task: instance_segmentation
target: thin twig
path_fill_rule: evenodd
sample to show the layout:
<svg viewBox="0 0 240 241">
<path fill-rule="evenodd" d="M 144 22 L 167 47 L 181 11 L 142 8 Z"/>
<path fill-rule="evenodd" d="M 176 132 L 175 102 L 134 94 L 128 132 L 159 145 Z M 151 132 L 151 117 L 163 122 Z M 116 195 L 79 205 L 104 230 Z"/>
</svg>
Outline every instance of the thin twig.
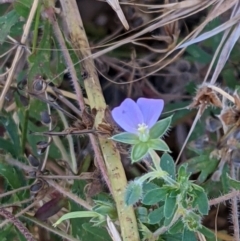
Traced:
<svg viewBox="0 0 240 241">
<path fill-rule="evenodd" d="M 0 215 L 4 217 L 16 227 L 18 228 L 18 229 L 23 235 L 26 239 L 28 241 L 36 241 L 32 235 L 29 231 L 20 220 L 19 220 L 15 217 L 9 212 L 5 209 L 4 208 L 0 208 Z"/>
<path fill-rule="evenodd" d="M 76 72 L 75 68 L 69 53 L 62 34 L 55 16 L 54 9 L 53 7 L 45 10 L 45 12 L 47 15 L 49 20 L 52 25 L 54 34 L 59 44 L 62 51 L 63 56 L 67 65 L 71 76 L 71 80 L 74 86 L 75 92 L 76 90 L 77 99 L 79 106 L 81 110 L 84 110 L 85 106 L 84 100 L 81 89 L 80 88 Z"/>
<path fill-rule="evenodd" d="M 9 72 L 8 77 L 5 84 L 0 96 L 0 111 L 2 110 L 6 93 L 7 93 L 11 85 L 12 79 L 16 68 L 19 60 L 21 57 L 24 51 L 24 45 L 26 42 L 30 30 L 31 24 L 35 15 L 39 2 L 39 0 L 34 0 L 29 16 L 25 26 L 24 29 L 20 43 L 20 44 L 18 47 L 15 55 Z"/>
<path fill-rule="evenodd" d="M 74 194 L 73 194 L 70 192 L 66 190 L 56 183 L 56 182 L 51 180 L 47 180 L 48 184 L 55 188 L 56 189 L 62 194 L 66 196 L 78 204 L 82 206 L 88 210 L 92 210 L 92 207 L 85 201 Z"/>
</svg>

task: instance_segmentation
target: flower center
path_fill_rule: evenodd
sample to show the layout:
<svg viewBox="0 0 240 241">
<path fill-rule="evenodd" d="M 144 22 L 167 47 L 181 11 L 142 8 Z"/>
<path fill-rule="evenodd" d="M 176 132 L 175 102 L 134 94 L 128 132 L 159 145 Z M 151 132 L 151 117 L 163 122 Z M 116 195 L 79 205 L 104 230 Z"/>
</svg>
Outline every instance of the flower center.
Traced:
<svg viewBox="0 0 240 241">
<path fill-rule="evenodd" d="M 137 131 L 138 129 L 138 134 L 139 138 L 142 142 L 146 142 L 149 138 L 149 130 L 148 126 L 144 123 L 140 124 L 138 124 L 138 127 Z"/>
</svg>

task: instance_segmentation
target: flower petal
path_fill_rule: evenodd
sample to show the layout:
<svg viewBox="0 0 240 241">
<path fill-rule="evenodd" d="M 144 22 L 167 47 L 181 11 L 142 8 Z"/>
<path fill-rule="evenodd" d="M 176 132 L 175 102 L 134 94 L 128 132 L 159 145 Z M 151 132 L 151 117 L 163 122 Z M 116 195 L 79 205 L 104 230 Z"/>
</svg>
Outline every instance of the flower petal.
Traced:
<svg viewBox="0 0 240 241">
<path fill-rule="evenodd" d="M 120 106 L 113 109 L 112 112 L 112 116 L 116 123 L 126 131 L 130 133 L 138 134 L 137 133 L 138 124 L 144 123 L 143 122 L 143 116 L 137 104 L 132 99 L 128 98 L 124 100 Z"/>
<path fill-rule="evenodd" d="M 137 105 L 138 105 L 142 113 L 144 119 L 144 123 L 150 128 L 156 123 L 163 109 L 164 105 L 164 101 L 161 99 L 155 99 L 139 98 L 137 101 Z"/>
</svg>

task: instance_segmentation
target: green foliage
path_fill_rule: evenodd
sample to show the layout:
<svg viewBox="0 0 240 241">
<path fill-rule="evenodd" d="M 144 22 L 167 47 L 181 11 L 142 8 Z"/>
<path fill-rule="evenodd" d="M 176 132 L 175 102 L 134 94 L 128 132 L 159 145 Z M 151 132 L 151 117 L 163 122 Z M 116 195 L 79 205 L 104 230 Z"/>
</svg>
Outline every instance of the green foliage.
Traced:
<svg viewBox="0 0 240 241">
<path fill-rule="evenodd" d="M 151 139 L 157 139 L 163 137 L 166 133 L 169 128 L 172 121 L 172 116 L 169 117 L 164 119 L 157 122 L 150 130 L 149 134 Z"/>
<path fill-rule="evenodd" d="M 131 205 L 135 204 L 138 200 L 142 198 L 142 183 L 140 183 L 136 181 L 137 182 L 133 182 L 129 183 L 129 184 L 126 190 L 125 195 L 125 201 L 127 205 Z"/>
<path fill-rule="evenodd" d="M 170 154 L 164 153 L 161 158 L 160 165 L 160 166 L 162 169 L 162 170 L 166 171 L 173 180 L 175 180 L 175 176 L 176 172 L 175 168 L 175 164 L 173 158 L 169 155 Z"/>
<path fill-rule="evenodd" d="M 128 184 L 125 193 L 125 205 L 133 205 L 137 216 L 142 237 L 146 240 L 173 241 L 197 241 L 196 232 L 200 232 L 209 240 L 217 240 L 212 232 L 202 225 L 202 218 L 209 213 L 208 196 L 215 196 L 221 193 L 228 193 L 233 189 L 240 190 L 240 182 L 229 176 L 230 171 L 227 164 L 218 167 L 220 160 L 214 157 L 212 151 L 219 148 L 219 139 L 220 133 L 210 133 L 206 131 L 205 120 L 207 116 L 219 114 L 219 109 L 209 109 L 205 111 L 191 136 L 192 141 L 204 133 L 207 133 L 212 142 L 206 149 L 191 148 L 185 152 L 185 156 L 184 165 L 175 166 L 175 153 L 171 156 L 166 152 L 172 152 L 167 144 L 169 140 L 160 139 L 167 135 L 170 126 L 174 127 L 183 122 L 190 126 L 195 110 L 189 110 L 188 107 L 191 102 L 185 98 L 180 101 L 168 101 L 164 108 L 165 112 L 174 111 L 174 115 L 160 120 L 150 129 L 149 140 L 142 142 L 137 135 L 124 132 L 111 137 L 112 140 L 131 145 L 131 160 L 133 164 L 144 159 L 144 167 L 148 169 Z M 42 161 L 45 157 L 37 154 L 37 145 L 39 141 L 48 140 L 48 137 L 33 132 L 40 133 L 44 131 L 49 131 L 49 128 L 40 124 L 40 113 L 47 110 L 49 106 L 40 99 L 46 98 L 43 93 L 33 99 L 32 86 L 34 81 L 40 76 L 49 83 L 64 90 L 71 90 L 69 83 L 63 80 L 63 72 L 66 67 L 63 55 L 52 27 L 50 22 L 46 17 L 44 3 L 40 1 L 36 15 L 31 25 L 29 36 L 26 47 L 27 64 L 12 79 L 13 83 L 11 87 L 14 91 L 14 102 L 17 106 L 14 112 L 9 113 L 1 112 L 0 123 L 4 129 L 0 139 L 0 149 L 2 158 L 0 162 L 0 175 L 4 181 L 4 191 L 8 192 L 30 184 L 35 180 L 27 180 L 23 171 L 9 164 L 6 160 L 14 158 L 21 164 L 27 165 L 26 154 L 31 153 L 35 155 Z M 92 210 L 88 211 L 70 199 L 68 205 L 63 206 L 69 210 L 58 222 L 70 219 L 70 234 L 77 239 L 84 241 L 93 240 L 108 241 L 112 240 L 106 228 L 108 216 L 120 230 L 117 210 L 115 202 L 107 190 L 92 199 L 86 195 L 86 182 L 78 180 L 73 184 L 68 180 L 65 189 L 88 201 L 93 205 Z M 8 34 L 19 41 L 33 4 L 33 0 L 19 0 L 10 5 L 0 5 L 0 42 L 1 46 L 0 55 L 8 51 L 12 45 L 7 38 Z M 202 76 L 205 67 L 209 65 L 222 37 L 222 32 L 202 42 L 188 46 L 182 58 L 198 66 L 197 72 Z M 222 72 L 220 80 L 222 85 L 236 90 L 238 82 L 239 46 L 235 45 L 228 62 Z M 85 70 L 77 62 L 81 61 L 68 40 L 67 30 L 62 27 L 65 23 L 58 21 L 58 13 L 55 14 L 62 31 L 67 49 L 72 59 L 80 84 L 84 86 L 80 76 Z M 81 150 L 76 155 L 80 169 L 87 151 L 90 161 L 86 172 L 93 168 L 93 156 L 88 145 L 77 136 L 74 140 L 74 151 Z M 26 240 L 13 225 L 6 225 L 0 233 L 0 240 Z M 60 173 L 66 171 L 68 167 L 58 165 L 58 161 L 63 159 L 61 149 L 55 145 L 53 139 L 47 159 L 56 163 Z M 1 205 L 10 204 L 30 198 L 29 189 L 1 199 Z M 183 94 L 194 96 L 195 89 L 199 83 L 193 74 L 190 83 L 186 84 Z M 58 122 L 53 108 L 51 108 L 51 116 L 54 120 L 52 130 L 60 132 L 63 128 L 63 124 Z M 218 18 L 209 23 L 202 32 L 210 31 L 220 25 L 222 20 Z M 16 84 L 27 77 L 27 89 L 16 91 Z M 29 103 L 25 106 L 21 103 L 18 91 L 26 96 L 30 95 Z M 213 182 L 212 176 L 217 170 L 220 178 L 219 182 Z M 64 149 L 68 144 L 66 138 L 59 138 Z M 9 62 L 14 57 L 10 54 L 2 61 Z M 156 238 L 152 234 L 160 230 L 160 236 Z M 15 206 L 19 209 L 24 208 L 25 204 Z M 118 52 L 122 56 L 126 56 L 126 52 Z M 153 150 L 158 151 L 155 156 L 151 154 Z M 70 127 L 72 124 L 71 120 L 67 119 Z M 1 73 L 5 70 L 2 64 Z M 96 32 L 95 27 L 92 32 Z M 55 195 L 54 191 L 51 195 Z"/>
<path fill-rule="evenodd" d="M 110 138 L 113 139 L 115 141 L 127 144 L 129 144 L 133 145 L 139 143 L 139 139 L 137 135 L 132 134 L 130 133 L 125 132 L 115 135 L 112 137 Z"/>
<path fill-rule="evenodd" d="M 2 44 L 4 42 L 12 27 L 14 25 L 19 21 L 19 16 L 15 10 L 13 10 L 2 16 L 0 18 L 0 27 L 1 31 L 0 40 L 0 44 Z"/>
<path fill-rule="evenodd" d="M 143 142 L 139 142 L 139 143 L 133 146 L 131 153 L 131 158 L 133 163 L 138 161 L 140 160 L 147 154 L 148 150 L 149 149 L 147 144 Z"/>
</svg>

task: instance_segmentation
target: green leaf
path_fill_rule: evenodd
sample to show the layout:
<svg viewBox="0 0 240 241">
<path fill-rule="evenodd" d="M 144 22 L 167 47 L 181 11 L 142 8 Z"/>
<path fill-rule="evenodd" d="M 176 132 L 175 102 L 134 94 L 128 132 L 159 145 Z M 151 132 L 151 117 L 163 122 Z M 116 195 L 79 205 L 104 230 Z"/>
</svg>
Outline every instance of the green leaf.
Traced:
<svg viewBox="0 0 240 241">
<path fill-rule="evenodd" d="M 228 184 L 229 182 L 230 187 L 231 187 L 237 190 L 240 190 L 240 181 L 233 179 L 227 174 Z"/>
<path fill-rule="evenodd" d="M 178 170 L 178 178 L 179 182 L 183 177 L 183 179 L 187 178 L 185 177 L 188 176 L 187 170 L 187 166 L 185 163 L 181 165 Z"/>
<path fill-rule="evenodd" d="M 140 141 L 137 135 L 126 132 L 124 132 L 119 134 L 118 134 L 111 137 L 111 139 L 113 139 L 115 141 L 127 144 L 129 144 L 133 145 L 139 143 Z"/>
<path fill-rule="evenodd" d="M 200 155 L 190 159 L 185 162 L 188 164 L 187 168 L 188 172 L 190 172 L 194 174 L 200 172 L 200 174 L 197 179 L 197 183 L 200 183 L 198 184 L 205 182 L 209 175 L 215 171 L 218 165 L 219 161 L 220 160 L 215 159 L 211 159 L 209 154 L 205 155 Z"/>
<path fill-rule="evenodd" d="M 147 142 L 148 144 L 149 149 L 150 149 L 166 152 L 170 152 L 170 150 L 168 146 L 163 140 L 159 139 L 152 139 Z"/>
<path fill-rule="evenodd" d="M 144 195 L 148 192 L 152 190 L 153 189 L 159 188 L 159 186 L 154 183 L 150 182 L 144 182 L 143 185 L 143 191 Z"/>
<path fill-rule="evenodd" d="M 0 163 L 0 175 L 4 177 L 4 178 L 7 182 L 10 187 L 14 190 L 15 189 L 17 189 L 25 185 L 26 183 L 23 173 L 18 169 L 14 167 L 10 166 L 6 164 Z M 18 192 L 17 195 L 21 201 L 21 198 L 24 193 L 22 192 Z"/>
<path fill-rule="evenodd" d="M 208 199 L 206 194 L 204 190 L 200 191 L 198 190 L 194 190 L 195 196 L 196 196 L 194 202 L 195 205 L 193 206 L 198 206 L 198 208 L 199 212 L 203 215 L 207 215 L 209 210 Z"/>
<path fill-rule="evenodd" d="M 155 211 L 150 212 L 148 216 L 148 221 L 149 219 L 148 223 L 151 224 L 156 224 L 162 221 L 164 217 L 164 208 L 163 206 L 159 208 L 154 210 Z"/>
<path fill-rule="evenodd" d="M 94 240 L 94 236 L 83 228 L 83 225 L 90 222 L 90 218 L 78 218 L 74 219 L 70 219 L 71 234 L 76 238 L 79 240 L 84 241 Z M 84 192 L 86 184 L 86 182 L 82 180 L 75 180 L 71 191 L 75 194 L 79 196 L 80 198 L 85 199 L 85 195 Z M 71 212 L 80 211 L 85 211 L 85 209 L 81 206 L 70 200 L 69 202 L 70 204 L 70 210 Z"/>
<path fill-rule="evenodd" d="M 47 78 L 52 79 L 53 79 L 54 75 L 53 77 L 50 67 L 50 63 L 51 51 L 48 50 L 51 49 L 51 33 L 52 29 L 50 23 L 46 20 L 42 29 L 43 30 L 43 34 L 39 44 L 34 52 L 30 55 L 28 59 L 30 67 L 29 69 L 28 76 L 28 87 L 29 85 L 31 90 L 32 86 L 32 83 L 37 76 L 47 76 Z"/>
<path fill-rule="evenodd" d="M 131 157 L 132 163 L 136 162 L 140 160 L 147 154 L 148 150 L 148 144 L 143 142 L 141 142 L 133 146 L 131 153 Z"/>
<path fill-rule="evenodd" d="M 130 182 L 126 189 L 125 196 L 125 202 L 127 205 L 131 205 L 135 204 L 138 200 L 142 198 L 142 192 L 143 194 L 142 188 L 142 184 L 136 181 L 132 181 L 134 182 Z"/>
<path fill-rule="evenodd" d="M 228 176 L 229 171 L 229 167 L 228 163 L 225 163 L 221 171 L 221 174 L 220 179 L 222 186 L 224 194 L 225 193 L 229 193 L 231 189 Z M 233 182 L 232 183 L 233 185 Z"/>
<path fill-rule="evenodd" d="M 165 188 L 155 188 L 157 189 L 153 189 L 145 193 L 144 197 L 143 198 L 142 203 L 146 205 L 152 205 L 158 203 L 160 201 L 162 201 L 166 199 L 166 194 L 167 196 L 168 190 Z"/>
<path fill-rule="evenodd" d="M 140 221 L 140 222 L 144 223 L 148 223 L 148 212 L 147 208 L 143 207 L 137 207 L 136 212 L 137 217 Z"/>
<path fill-rule="evenodd" d="M 16 238 L 16 230 L 11 226 L 13 225 L 5 225 L 3 228 L 3 230 L 1 230 L 0 235 L 0 240 L 2 241 L 15 240 Z"/>
<path fill-rule="evenodd" d="M 184 225 L 182 221 L 180 220 L 177 221 L 177 222 L 172 225 L 174 226 L 171 226 L 168 232 L 171 234 L 174 234 L 182 232 L 182 231 L 184 227 Z"/>
<path fill-rule="evenodd" d="M 96 205 L 97 206 L 94 206 L 92 210 L 104 216 L 108 215 L 111 219 L 116 219 L 117 217 L 117 212 L 114 204 L 109 202 L 103 202 L 95 201 Z"/>
<path fill-rule="evenodd" d="M 164 153 L 161 158 L 160 164 L 160 168 L 161 167 L 163 171 L 165 171 L 169 174 L 171 178 L 175 180 L 176 171 L 175 166 L 174 160 L 173 159 L 169 154 L 165 153 Z"/>
<path fill-rule="evenodd" d="M 13 10 L 5 14 L 1 17 L 0 18 L 0 27 L 1 31 L 0 38 L 0 44 L 2 44 L 5 40 L 10 31 L 11 27 L 19 21 L 19 15 L 15 12 L 17 11 Z"/>
<path fill-rule="evenodd" d="M 182 241 L 197 241 L 197 239 L 194 232 L 190 231 L 189 230 L 185 228 L 183 232 Z"/>
<path fill-rule="evenodd" d="M 191 45 L 187 47 L 186 52 L 192 56 L 193 57 L 187 57 L 186 59 L 194 60 L 196 62 L 203 63 L 201 64 L 206 64 L 210 63 L 211 59 L 212 61 L 212 56 L 206 52 L 202 49 L 201 48 L 199 45 L 195 44 L 193 45 Z"/>
<path fill-rule="evenodd" d="M 20 153 L 21 149 L 20 144 L 18 128 L 13 119 L 9 114 L 6 114 L 6 116 L 2 116 L 0 117 L 0 121 L 3 125 L 6 130 L 7 131 L 10 138 L 13 143 L 15 150 L 16 153 Z"/>
<path fill-rule="evenodd" d="M 111 236 L 110 238 L 109 234 L 105 228 L 101 227 L 97 227 L 92 225 L 93 224 L 87 223 L 85 223 L 82 225 L 84 229 L 88 232 L 93 235 L 92 241 L 112 241 Z"/>
<path fill-rule="evenodd" d="M 172 120 L 172 116 L 169 117 L 164 119 L 157 122 L 150 130 L 149 134 L 151 139 L 157 139 L 163 136 L 164 136 L 164 135 L 167 131 L 168 130 Z"/>
<path fill-rule="evenodd" d="M 21 16 L 25 18 L 27 18 L 29 14 L 31 5 L 32 5 L 33 1 L 31 0 L 23 0 L 19 1 L 14 1 L 13 6 L 16 12 Z"/>
<path fill-rule="evenodd" d="M 197 230 L 202 233 L 202 234 L 208 238 L 216 240 L 214 239 L 216 238 L 214 233 L 210 230 L 204 226 L 203 226 Z"/>
<path fill-rule="evenodd" d="M 172 221 L 174 216 L 174 211 L 173 214 L 171 217 L 167 218 L 164 219 L 164 226 L 169 226 L 170 225 Z"/>
<path fill-rule="evenodd" d="M 177 207 L 176 202 L 176 197 L 170 197 L 170 195 L 166 196 L 164 208 L 164 216 L 165 218 L 169 218 L 172 217 Z"/>
<path fill-rule="evenodd" d="M 20 150 L 16 150 L 18 149 L 14 147 L 13 143 L 12 143 L 9 141 L 2 138 L 0 138 L 0 149 L 4 150 L 5 152 L 10 153 L 13 157 L 17 157 L 18 155 L 18 151 Z"/>
</svg>

